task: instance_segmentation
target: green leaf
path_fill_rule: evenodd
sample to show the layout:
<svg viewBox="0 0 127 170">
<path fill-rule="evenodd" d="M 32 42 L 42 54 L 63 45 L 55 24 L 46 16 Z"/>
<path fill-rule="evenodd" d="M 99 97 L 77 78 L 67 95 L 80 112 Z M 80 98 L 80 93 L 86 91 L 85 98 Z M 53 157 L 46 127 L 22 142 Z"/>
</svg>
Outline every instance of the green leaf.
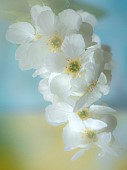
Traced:
<svg viewBox="0 0 127 170">
<path fill-rule="evenodd" d="M 94 6 L 81 2 L 80 2 L 77 0 L 78 1 L 74 0 L 69 0 L 70 4 L 69 8 L 76 10 L 83 10 L 93 14 L 98 18 L 102 17 L 106 15 L 106 12 L 104 10 Z"/>
<path fill-rule="evenodd" d="M 68 0 L 42 0 L 44 5 L 50 6 L 56 14 L 57 14 L 63 10 L 67 9 L 67 7 L 68 9 L 70 4 Z"/>
</svg>

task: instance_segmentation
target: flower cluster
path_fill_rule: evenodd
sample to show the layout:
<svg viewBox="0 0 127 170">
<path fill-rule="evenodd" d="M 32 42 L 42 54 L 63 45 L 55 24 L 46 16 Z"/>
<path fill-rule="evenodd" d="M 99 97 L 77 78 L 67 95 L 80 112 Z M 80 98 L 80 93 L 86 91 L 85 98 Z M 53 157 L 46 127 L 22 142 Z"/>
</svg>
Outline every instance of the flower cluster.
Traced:
<svg viewBox="0 0 127 170">
<path fill-rule="evenodd" d="M 97 156 L 101 157 L 108 153 L 115 155 L 116 154 L 113 148 L 114 139 L 113 135 L 113 131 L 116 127 L 117 121 L 115 117 L 110 114 L 116 111 L 104 105 L 95 105 L 94 103 L 98 101 L 103 95 L 107 95 L 109 93 L 112 74 L 112 55 L 109 47 L 102 45 L 98 36 L 94 32 L 94 27 L 97 21 L 93 15 L 83 11 L 75 11 L 71 9 L 64 10 L 57 15 L 53 12 L 51 8 L 47 6 L 42 6 L 36 5 L 31 8 L 31 15 L 32 19 L 31 23 L 23 22 L 19 22 L 9 26 L 6 36 L 7 40 L 19 46 L 16 51 L 16 58 L 19 62 L 19 65 L 22 70 L 36 69 L 32 77 L 39 76 L 43 79 L 39 84 L 39 90 L 46 101 L 50 101 L 51 103 L 45 110 L 46 118 L 49 123 L 54 126 L 58 126 L 62 124 L 66 124 L 63 130 L 63 138 L 65 145 L 65 150 L 69 151 L 77 148 L 81 149 L 73 156 L 73 160 L 83 155 L 85 151 L 90 149 L 94 145 L 100 148 L 100 152 Z"/>
</svg>

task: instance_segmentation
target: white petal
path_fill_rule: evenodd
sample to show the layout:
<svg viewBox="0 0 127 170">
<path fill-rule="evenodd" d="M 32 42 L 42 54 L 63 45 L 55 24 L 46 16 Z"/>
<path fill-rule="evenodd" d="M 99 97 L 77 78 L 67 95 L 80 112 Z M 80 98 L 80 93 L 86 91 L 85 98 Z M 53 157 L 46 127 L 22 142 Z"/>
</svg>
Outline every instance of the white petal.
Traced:
<svg viewBox="0 0 127 170">
<path fill-rule="evenodd" d="M 51 35 L 54 33 L 55 29 L 56 16 L 55 15 L 52 11 L 48 10 L 49 11 L 45 11 L 41 12 L 40 16 L 38 18 L 38 22 L 37 22 L 42 34 L 50 36 Z"/>
<path fill-rule="evenodd" d="M 81 77 L 82 78 L 75 78 L 71 80 L 72 89 L 71 87 L 72 95 L 74 95 L 75 97 L 76 93 L 78 97 L 79 96 L 84 93 L 85 86 L 86 84 L 85 79 Z"/>
<path fill-rule="evenodd" d="M 65 33 L 66 31 L 68 32 L 70 30 L 79 30 L 81 22 L 82 22 L 81 18 L 75 11 L 71 9 L 66 9 L 68 10 L 65 10 L 60 13 L 59 12 L 58 19 L 58 23 L 60 27 L 59 29 L 63 29 Z"/>
<path fill-rule="evenodd" d="M 75 154 L 71 159 L 72 161 L 76 160 L 84 155 L 85 151 L 90 149 L 90 146 L 88 145 L 86 145 L 85 149 L 82 149 Z"/>
<path fill-rule="evenodd" d="M 74 109 L 76 111 L 82 108 L 83 107 L 88 107 L 96 101 L 101 97 L 101 93 L 97 92 L 92 91 L 94 92 L 90 93 L 88 93 L 86 92 L 83 96 L 78 99 L 80 100 L 78 100 Z"/>
<path fill-rule="evenodd" d="M 15 44 L 22 44 L 30 42 L 35 38 L 35 31 L 32 25 L 26 22 L 21 22 L 14 24 L 9 27 L 9 29 L 6 34 L 6 39 L 11 42 Z"/>
<path fill-rule="evenodd" d="M 98 81 L 101 85 L 105 85 L 107 83 L 107 79 L 104 73 L 101 73 L 99 78 Z"/>
<path fill-rule="evenodd" d="M 61 74 L 57 76 L 56 76 L 51 82 L 50 86 L 51 90 L 52 93 L 60 97 L 64 98 L 68 96 L 69 96 L 70 92 L 71 85 L 70 82 L 71 79 L 70 76 L 69 76 L 65 74 Z"/>
<path fill-rule="evenodd" d="M 79 147 L 83 147 L 85 144 L 85 138 L 82 137 L 82 134 L 79 133 L 72 130 L 71 129 L 68 125 L 63 129 L 63 138 L 65 145 L 65 150 L 68 151 Z"/>
<path fill-rule="evenodd" d="M 104 86 L 100 86 L 99 88 L 101 92 L 105 95 L 107 95 L 109 93 L 110 87 L 109 85 L 102 85 Z"/>
<path fill-rule="evenodd" d="M 107 127 L 105 129 L 106 132 L 111 132 L 115 130 L 117 126 L 117 121 L 116 117 L 110 114 L 106 114 L 102 115 L 99 115 L 98 118 L 99 119 L 107 124 Z"/>
<path fill-rule="evenodd" d="M 39 91 L 43 96 L 44 100 L 49 101 L 53 102 L 51 101 L 53 101 L 53 97 L 54 97 L 52 93 L 50 91 L 48 79 L 47 78 L 42 80 L 41 80 L 39 84 L 39 88 L 38 86 Z"/>
<path fill-rule="evenodd" d="M 96 25 L 97 21 L 97 20 L 94 15 L 91 14 L 87 12 L 80 12 L 79 14 L 81 15 L 82 19 L 82 21 L 90 24 L 94 27 Z"/>
<path fill-rule="evenodd" d="M 21 45 L 17 48 L 16 53 L 16 59 L 19 60 L 19 65 L 21 70 L 27 70 L 32 69 L 32 66 L 30 60 L 28 56 L 28 52 L 31 45 L 32 44 L 23 44 L 25 45 Z"/>
<path fill-rule="evenodd" d="M 35 77 L 40 76 L 42 78 L 48 78 L 50 75 L 50 73 L 44 65 L 42 68 L 38 69 L 33 73 L 32 77 L 35 78 Z"/>
<path fill-rule="evenodd" d="M 93 130 L 99 130 L 104 128 L 108 126 L 107 125 L 105 122 L 98 120 L 89 118 L 89 120 L 88 118 L 85 122 L 84 120 L 84 123 L 87 129 L 88 128 L 89 128 Z"/>
<path fill-rule="evenodd" d="M 51 10 L 51 8 L 47 6 L 45 6 L 36 5 L 32 7 L 31 10 L 31 15 L 34 23 L 36 26 L 38 18 L 41 12 L 44 11 Z"/>
<path fill-rule="evenodd" d="M 86 47 L 87 49 L 90 45 L 91 46 L 92 41 L 93 29 L 91 25 L 87 23 L 83 23 L 80 27 L 80 35 L 81 33 L 85 41 Z"/>
<path fill-rule="evenodd" d="M 46 57 L 44 63 L 45 61 L 46 68 L 51 72 L 57 72 L 55 73 L 59 72 L 57 73 L 63 72 L 66 68 L 67 62 L 65 58 L 62 53 L 53 53 L 55 54 L 51 54 Z"/>
<path fill-rule="evenodd" d="M 104 114 L 116 112 L 115 110 L 109 107 L 100 105 L 92 105 L 90 108 L 90 112 L 94 114 Z"/>
<path fill-rule="evenodd" d="M 44 64 L 44 60 L 45 58 L 49 53 L 50 52 L 48 47 L 45 43 L 43 39 L 41 40 L 39 40 L 33 43 L 32 44 L 29 50 L 28 55 L 30 59 L 31 64 L 33 67 L 33 68 L 37 69 L 43 66 Z"/>
<path fill-rule="evenodd" d="M 82 121 L 77 114 L 71 114 L 71 116 L 70 114 L 68 118 L 69 122 L 69 125 L 72 130 L 76 132 L 84 132 L 85 131 L 85 127 Z"/>
<path fill-rule="evenodd" d="M 111 139 L 111 133 L 107 133 L 105 132 L 98 135 L 98 143 L 97 141 L 98 145 L 99 145 L 103 147 L 104 145 L 108 145 L 110 143 Z"/>
<path fill-rule="evenodd" d="M 65 37 L 62 47 L 62 49 L 65 54 L 66 55 L 68 56 L 66 57 L 73 59 L 80 56 L 83 52 L 85 49 L 85 43 L 83 37 L 79 34 L 75 34 Z"/>
<path fill-rule="evenodd" d="M 46 109 L 46 118 L 49 123 L 53 125 L 59 125 L 64 123 L 67 122 L 68 118 L 68 114 L 72 114 L 73 112 L 73 108 L 67 104 L 65 103 L 56 103 L 58 104 L 53 104 L 48 106 Z"/>
</svg>

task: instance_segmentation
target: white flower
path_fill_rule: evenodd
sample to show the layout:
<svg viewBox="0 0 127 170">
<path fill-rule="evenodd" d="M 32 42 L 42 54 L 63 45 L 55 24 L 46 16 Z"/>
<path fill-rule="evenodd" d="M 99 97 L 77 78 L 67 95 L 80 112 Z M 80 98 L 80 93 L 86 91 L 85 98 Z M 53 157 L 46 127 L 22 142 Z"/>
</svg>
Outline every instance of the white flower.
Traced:
<svg viewBox="0 0 127 170">
<path fill-rule="evenodd" d="M 27 55 L 29 55 L 36 59 L 37 56 L 39 56 L 39 58 L 42 58 L 42 56 L 46 58 L 47 56 L 56 52 L 61 52 L 61 48 L 64 40 L 64 37 L 78 31 L 80 27 L 82 20 L 81 22 L 81 18 L 74 10 L 68 9 L 58 14 L 58 16 L 55 15 L 52 10 L 42 11 L 38 18 L 37 24 L 39 27 L 40 31 L 43 36 L 43 38 L 39 40 L 41 41 L 36 41 L 34 45 L 31 50 L 31 53 Z M 39 51 L 38 53 L 36 52 Z"/>
<path fill-rule="evenodd" d="M 50 102 L 54 103 L 62 101 L 68 101 L 70 103 L 74 102 L 73 100 L 69 99 L 70 90 L 71 86 L 70 79 L 71 81 L 71 77 L 65 74 L 52 73 L 47 77 L 40 74 L 42 74 L 41 69 L 39 70 L 36 71 L 38 72 L 35 72 L 33 76 L 35 76 L 39 73 L 42 78 L 45 78 L 41 80 L 39 84 L 39 88 L 38 86 L 40 92 L 43 96 L 46 101 L 50 101 Z M 44 69 L 43 72 L 44 74 Z"/>
<path fill-rule="evenodd" d="M 85 49 L 85 43 L 83 38 L 82 35 L 78 34 L 73 34 L 69 36 L 66 36 L 62 45 L 62 49 L 63 53 L 55 53 L 50 55 L 45 58 L 45 64 L 47 69 L 51 72 L 61 73 L 65 73 L 72 76 L 72 77 L 76 77 L 80 74 L 85 70 L 87 70 L 90 66 L 91 62 L 91 58 L 90 56 L 86 54 Z"/>
<path fill-rule="evenodd" d="M 79 78 L 77 78 L 71 82 L 72 84 L 72 91 L 74 94 L 72 95 L 76 95 L 81 96 L 77 102 L 75 107 L 74 110 L 76 111 L 82 108 L 83 107 L 87 107 L 91 105 L 91 104 L 95 102 L 100 98 L 101 98 L 102 94 L 105 95 L 107 95 L 109 91 L 109 85 L 107 85 L 107 79 L 103 72 L 100 73 L 100 72 L 97 67 L 93 67 L 93 69 L 88 71 L 84 78 L 83 77 Z"/>
<path fill-rule="evenodd" d="M 71 116 L 69 122 L 69 123 L 63 130 L 63 137 L 65 145 L 65 150 L 68 151 L 78 148 L 84 149 L 73 156 L 72 160 L 76 159 L 84 154 L 85 151 L 89 149 L 94 145 L 98 146 L 102 151 L 103 155 L 106 153 L 113 154 L 115 155 L 115 153 L 111 147 L 110 148 L 111 137 L 111 133 L 108 133 L 104 131 L 104 128 L 107 127 L 107 124 L 102 121 L 93 119 L 88 119 L 84 121 L 82 121 L 76 116 Z M 102 154 L 101 155 L 102 157 Z"/>
<path fill-rule="evenodd" d="M 42 64 L 42 56 L 38 55 L 40 54 L 38 50 L 38 53 L 37 51 L 35 56 L 31 55 L 32 54 L 31 50 L 33 50 L 33 45 L 34 43 L 42 38 L 42 33 L 41 35 L 40 30 L 37 24 L 37 19 L 40 13 L 43 11 L 51 10 L 49 7 L 45 6 L 42 7 L 37 5 L 38 6 L 33 6 L 31 10 L 31 13 L 33 25 L 27 22 L 20 22 L 13 24 L 10 27 L 9 25 L 9 29 L 6 34 L 6 39 L 11 42 L 15 44 L 20 45 L 17 50 L 16 53 L 16 59 L 19 60 L 19 64 L 21 69 L 23 70 L 27 70 L 33 68 L 37 68 L 41 66 Z M 43 50 L 45 51 L 44 48 Z"/>
<path fill-rule="evenodd" d="M 73 109 L 74 107 L 67 103 L 58 101 L 60 102 L 52 104 L 48 106 L 47 105 L 46 112 L 46 118 L 49 123 L 53 125 L 57 125 L 57 126 L 67 122 L 70 116 L 73 115 L 78 115 L 78 117 L 82 120 L 86 120 L 90 118 L 98 119 L 102 120 L 107 123 L 108 126 L 107 127 L 105 130 L 111 131 L 112 129 L 113 131 L 116 126 L 116 118 L 115 120 L 113 116 L 111 118 L 110 113 L 116 112 L 112 108 L 104 106 L 98 105 L 92 105 L 89 107 L 81 109 L 76 112 L 73 111 Z M 64 120 L 63 118 L 64 116 Z"/>
</svg>

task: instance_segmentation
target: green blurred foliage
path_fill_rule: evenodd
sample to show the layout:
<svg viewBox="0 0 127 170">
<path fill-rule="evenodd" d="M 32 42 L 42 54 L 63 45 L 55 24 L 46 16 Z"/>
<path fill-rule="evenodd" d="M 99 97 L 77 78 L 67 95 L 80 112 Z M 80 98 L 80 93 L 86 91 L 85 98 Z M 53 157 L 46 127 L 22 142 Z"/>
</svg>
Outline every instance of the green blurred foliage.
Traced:
<svg viewBox="0 0 127 170">
<path fill-rule="evenodd" d="M 0 17 L 1 19 L 5 19 L 11 22 L 26 21 L 31 21 L 30 16 L 30 10 L 31 6 L 36 5 L 47 5 L 51 7 L 54 11 L 56 14 L 65 9 L 70 8 L 76 10 L 84 10 L 92 13 L 97 17 L 103 17 L 105 14 L 105 12 L 101 9 L 97 7 L 94 7 L 94 6 L 79 2 L 78 0 L 77 1 L 75 0 L 4 0 L 0 0 Z"/>
</svg>

